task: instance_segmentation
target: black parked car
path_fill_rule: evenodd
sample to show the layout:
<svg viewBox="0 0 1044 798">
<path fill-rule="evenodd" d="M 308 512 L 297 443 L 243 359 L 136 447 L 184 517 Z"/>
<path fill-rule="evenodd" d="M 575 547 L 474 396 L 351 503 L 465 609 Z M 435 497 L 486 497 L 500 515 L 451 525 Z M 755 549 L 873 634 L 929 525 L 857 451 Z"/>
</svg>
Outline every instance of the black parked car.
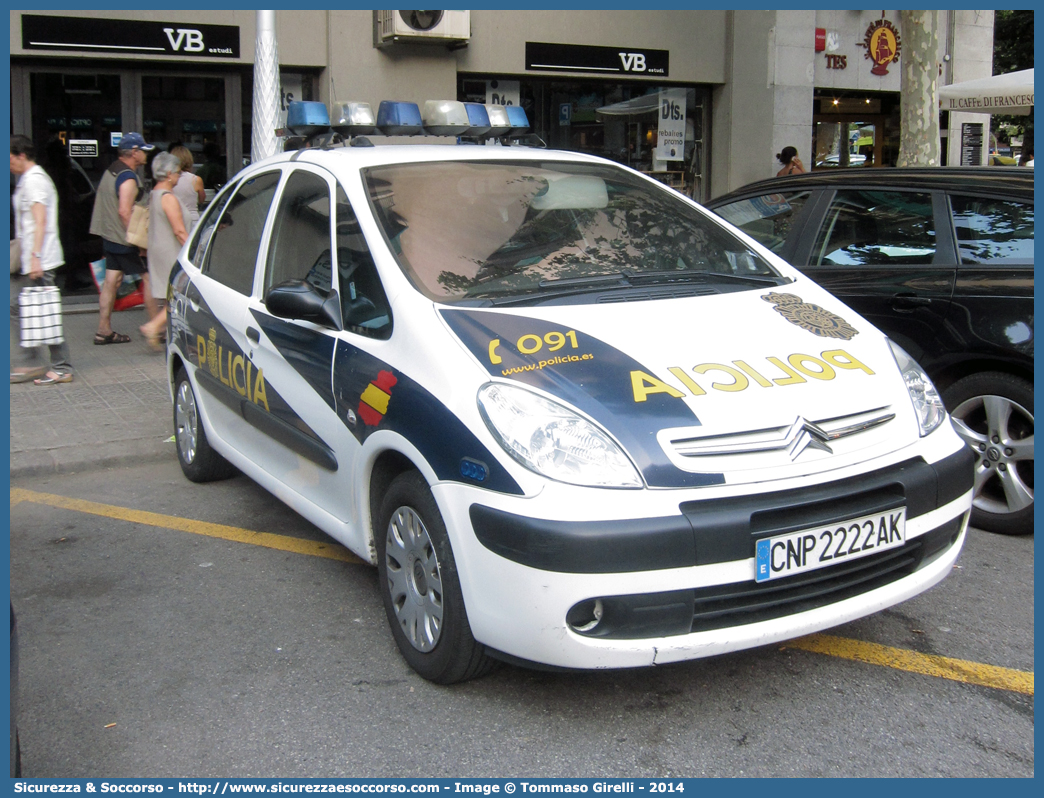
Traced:
<svg viewBox="0 0 1044 798">
<path fill-rule="evenodd" d="M 1034 329 L 1033 282 L 1034 246 L 1032 169 L 952 168 L 842 169 L 776 178 L 755 183 L 713 200 L 708 206 L 825 287 L 906 349 L 931 376 L 950 411 L 959 432 L 978 454 L 973 525 L 991 531 L 1016 535 L 1033 532 L 1033 383 Z"/>
</svg>

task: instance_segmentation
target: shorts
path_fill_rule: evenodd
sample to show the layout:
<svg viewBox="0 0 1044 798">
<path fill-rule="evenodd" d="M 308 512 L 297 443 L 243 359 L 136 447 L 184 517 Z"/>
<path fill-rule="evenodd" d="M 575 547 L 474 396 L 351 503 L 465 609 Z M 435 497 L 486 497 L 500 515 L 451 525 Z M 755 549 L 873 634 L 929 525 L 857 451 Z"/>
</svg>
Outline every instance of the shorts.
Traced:
<svg viewBox="0 0 1044 798">
<path fill-rule="evenodd" d="M 105 251 L 106 271 L 119 271 L 126 275 L 142 275 L 147 274 L 148 270 L 145 261 L 137 251 L 126 253 L 118 253 L 110 251 Z"/>
</svg>

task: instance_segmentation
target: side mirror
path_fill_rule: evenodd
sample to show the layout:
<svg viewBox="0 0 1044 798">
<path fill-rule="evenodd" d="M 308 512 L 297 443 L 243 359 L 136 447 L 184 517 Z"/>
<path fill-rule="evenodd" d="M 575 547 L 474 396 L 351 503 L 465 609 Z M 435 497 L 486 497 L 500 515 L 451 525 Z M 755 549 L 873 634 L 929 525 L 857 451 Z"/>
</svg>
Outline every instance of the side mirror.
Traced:
<svg viewBox="0 0 1044 798">
<path fill-rule="evenodd" d="M 281 318 L 307 320 L 340 331 L 342 327 L 338 295 L 334 291 L 323 292 L 305 280 L 288 280 L 271 288 L 265 299 L 265 306 L 272 315 Z"/>
</svg>

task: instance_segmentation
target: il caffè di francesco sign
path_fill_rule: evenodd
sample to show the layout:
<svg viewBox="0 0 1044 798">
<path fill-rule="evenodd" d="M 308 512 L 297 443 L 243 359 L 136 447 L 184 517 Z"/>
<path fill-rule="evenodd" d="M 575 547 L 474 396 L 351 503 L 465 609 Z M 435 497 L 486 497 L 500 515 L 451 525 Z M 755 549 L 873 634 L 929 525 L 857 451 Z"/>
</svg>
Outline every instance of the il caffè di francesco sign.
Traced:
<svg viewBox="0 0 1044 798">
<path fill-rule="evenodd" d="M 209 58 L 240 58 L 240 39 L 239 26 L 194 24 L 138 20 L 103 19 L 87 17 L 70 17 L 23 14 L 21 18 L 23 49 L 58 53 L 66 51 L 184 57 L 189 56 Z"/>
</svg>

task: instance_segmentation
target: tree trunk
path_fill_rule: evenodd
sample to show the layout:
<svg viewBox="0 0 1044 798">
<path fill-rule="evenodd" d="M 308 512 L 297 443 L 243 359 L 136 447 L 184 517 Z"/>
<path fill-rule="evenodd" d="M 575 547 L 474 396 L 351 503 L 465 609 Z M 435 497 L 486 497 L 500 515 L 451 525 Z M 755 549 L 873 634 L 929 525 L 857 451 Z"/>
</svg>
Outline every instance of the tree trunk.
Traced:
<svg viewBox="0 0 1044 798">
<path fill-rule="evenodd" d="M 939 73 L 938 58 L 938 12 L 934 10 L 922 11 L 900 11 L 901 29 L 903 40 L 901 74 L 900 147 L 896 166 L 938 166 L 940 162 L 940 138 L 937 87 Z"/>
</svg>

